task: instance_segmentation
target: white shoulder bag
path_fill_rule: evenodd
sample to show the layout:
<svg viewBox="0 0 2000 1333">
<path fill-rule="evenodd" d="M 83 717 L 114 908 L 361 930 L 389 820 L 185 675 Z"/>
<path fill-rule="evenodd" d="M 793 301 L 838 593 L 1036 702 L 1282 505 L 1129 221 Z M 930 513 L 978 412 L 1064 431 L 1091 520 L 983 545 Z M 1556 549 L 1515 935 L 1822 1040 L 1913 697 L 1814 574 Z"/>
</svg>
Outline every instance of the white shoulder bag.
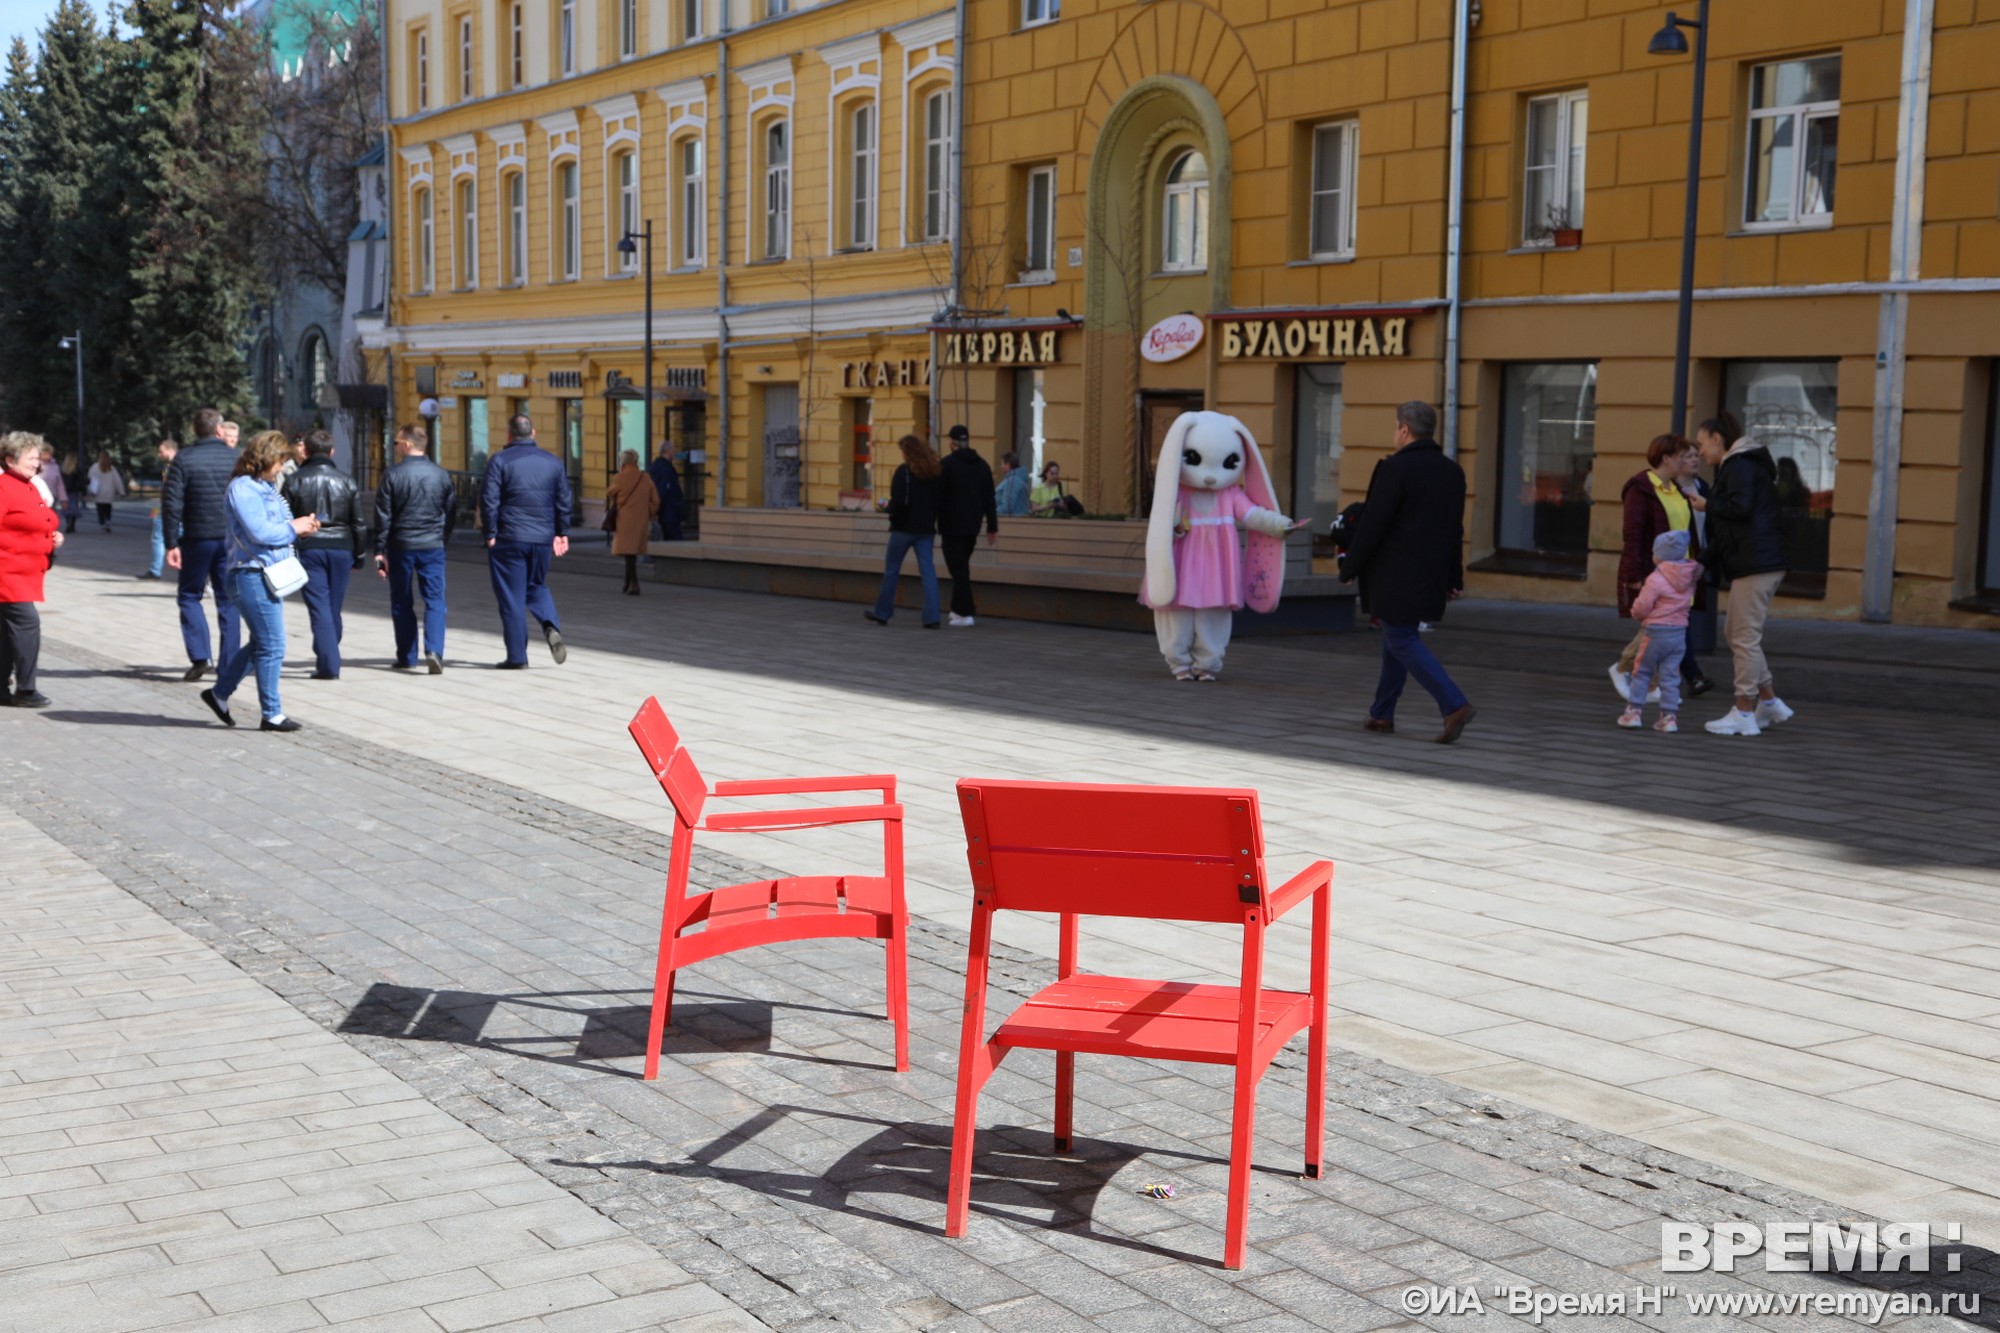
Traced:
<svg viewBox="0 0 2000 1333">
<path fill-rule="evenodd" d="M 283 599 L 302 589 L 307 584 L 308 579 L 304 566 L 294 553 L 288 553 L 282 560 L 263 567 L 262 573 L 268 589 L 274 598 Z"/>
</svg>

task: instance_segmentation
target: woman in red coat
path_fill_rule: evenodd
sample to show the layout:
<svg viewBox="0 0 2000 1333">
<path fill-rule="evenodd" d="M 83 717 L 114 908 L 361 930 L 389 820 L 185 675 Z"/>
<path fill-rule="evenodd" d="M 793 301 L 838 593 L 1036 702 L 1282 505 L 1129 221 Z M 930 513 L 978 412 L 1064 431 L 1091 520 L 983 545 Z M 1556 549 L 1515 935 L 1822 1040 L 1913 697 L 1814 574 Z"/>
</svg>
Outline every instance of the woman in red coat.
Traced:
<svg viewBox="0 0 2000 1333">
<path fill-rule="evenodd" d="M 41 437 L 24 432 L 10 432 L 0 439 L 0 530 L 0 702 L 16 707 L 45 708 L 51 701 L 36 690 L 36 673 L 40 642 L 39 615 L 35 604 L 43 600 L 44 577 L 56 548 L 63 542 L 58 515 L 44 501 L 31 480 L 38 475 L 44 447 Z"/>
<path fill-rule="evenodd" d="M 1655 538 L 1672 529 L 1689 532 L 1691 559 L 1701 550 L 1701 523 L 1697 517 L 1706 507 L 1695 474 L 1701 459 L 1696 443 L 1676 435 L 1656 436 L 1647 449 L 1648 466 L 1629 479 L 1623 489 L 1623 544 L 1617 579 L 1618 612 L 1622 618 L 1629 618 L 1631 604 L 1653 569 L 1652 551 Z M 1628 679 L 1644 636 L 1642 631 L 1628 644 L 1609 674 L 1619 697 L 1626 697 Z M 1691 696 L 1704 693 L 1712 686 L 1690 649 L 1683 657 L 1681 668 L 1684 685 Z"/>
</svg>

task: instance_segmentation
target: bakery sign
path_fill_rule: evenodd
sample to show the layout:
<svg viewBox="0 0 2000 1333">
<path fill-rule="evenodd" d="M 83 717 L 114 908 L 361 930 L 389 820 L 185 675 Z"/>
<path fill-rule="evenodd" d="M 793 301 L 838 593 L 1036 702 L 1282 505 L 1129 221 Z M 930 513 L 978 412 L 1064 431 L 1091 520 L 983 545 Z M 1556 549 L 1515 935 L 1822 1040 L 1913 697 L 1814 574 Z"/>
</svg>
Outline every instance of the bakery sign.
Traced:
<svg viewBox="0 0 2000 1333">
<path fill-rule="evenodd" d="M 1267 359 L 1354 359 L 1407 356 L 1408 317 L 1321 317 L 1233 318 L 1216 322 L 1222 360 Z"/>
<path fill-rule="evenodd" d="M 1192 314 L 1183 313 L 1167 316 L 1152 326 L 1143 337 L 1140 350 L 1144 360 L 1155 363 L 1168 363 L 1181 359 L 1195 350 L 1203 340 L 1205 328 L 1201 320 Z"/>
</svg>

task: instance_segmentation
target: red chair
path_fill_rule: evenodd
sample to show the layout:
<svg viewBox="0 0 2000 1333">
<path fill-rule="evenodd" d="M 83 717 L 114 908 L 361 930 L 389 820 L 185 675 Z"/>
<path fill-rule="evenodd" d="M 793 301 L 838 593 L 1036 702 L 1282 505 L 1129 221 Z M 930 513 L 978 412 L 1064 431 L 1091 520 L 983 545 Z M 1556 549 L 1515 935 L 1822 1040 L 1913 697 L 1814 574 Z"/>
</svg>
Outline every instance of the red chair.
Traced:
<svg viewBox="0 0 2000 1333">
<path fill-rule="evenodd" d="M 903 875 L 902 807 L 895 803 L 895 777 L 886 775 L 722 782 L 709 789 L 656 698 L 648 698 L 627 728 L 674 807 L 675 816 L 644 1073 L 645 1080 L 656 1079 L 663 1035 L 670 1014 L 675 971 L 697 962 L 745 948 L 792 940 L 846 937 L 883 939 L 886 945 L 887 1009 L 895 1028 L 896 1069 L 908 1069 L 907 920 Z M 779 878 L 702 891 L 689 886 L 694 834 L 706 801 L 715 798 L 879 790 L 882 803 L 709 815 L 702 832 L 792 830 L 880 820 L 884 828 L 884 874 Z"/>
<path fill-rule="evenodd" d="M 1054 1131 L 1057 1152 L 1070 1147 L 1075 1056 L 1082 1053 L 1234 1065 L 1236 1074 L 1224 1265 L 1241 1269 L 1246 1245 L 1249 1174 L 1257 1086 L 1270 1061 L 1295 1033 L 1309 1027 L 1305 1174 L 1318 1178 L 1323 1160 L 1331 861 L 1317 861 L 1278 888 L 1268 885 L 1257 795 L 1253 790 L 965 780 L 958 784 L 975 895 L 948 1198 L 947 1236 L 962 1237 L 967 1229 L 978 1094 L 1007 1054 L 1018 1047 L 1056 1053 Z M 1078 973 L 1078 916 L 1097 915 L 1239 924 L 1244 929 L 1240 985 L 1203 985 Z M 1060 914 L 1057 979 L 1014 1012 L 989 1039 L 983 1037 L 993 914 L 1001 909 Z M 1264 989 L 1262 983 L 1265 928 L 1310 895 L 1313 899 L 1310 993 Z"/>
</svg>

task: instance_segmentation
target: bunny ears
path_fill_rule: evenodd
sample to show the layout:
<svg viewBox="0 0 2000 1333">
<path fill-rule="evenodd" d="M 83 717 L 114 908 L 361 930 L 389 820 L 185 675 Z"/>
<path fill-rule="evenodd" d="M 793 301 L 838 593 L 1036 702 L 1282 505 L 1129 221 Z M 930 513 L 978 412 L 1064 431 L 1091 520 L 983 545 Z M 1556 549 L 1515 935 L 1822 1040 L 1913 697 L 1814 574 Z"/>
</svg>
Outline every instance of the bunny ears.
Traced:
<svg viewBox="0 0 2000 1333">
<path fill-rule="evenodd" d="M 1177 578 L 1173 555 L 1173 530 L 1180 486 L 1180 468 L 1187 437 L 1201 418 L 1213 414 L 1188 412 L 1175 419 L 1164 440 L 1156 464 L 1155 483 L 1145 543 L 1145 602 L 1153 607 L 1165 607 L 1173 602 L 1177 593 Z"/>
</svg>

